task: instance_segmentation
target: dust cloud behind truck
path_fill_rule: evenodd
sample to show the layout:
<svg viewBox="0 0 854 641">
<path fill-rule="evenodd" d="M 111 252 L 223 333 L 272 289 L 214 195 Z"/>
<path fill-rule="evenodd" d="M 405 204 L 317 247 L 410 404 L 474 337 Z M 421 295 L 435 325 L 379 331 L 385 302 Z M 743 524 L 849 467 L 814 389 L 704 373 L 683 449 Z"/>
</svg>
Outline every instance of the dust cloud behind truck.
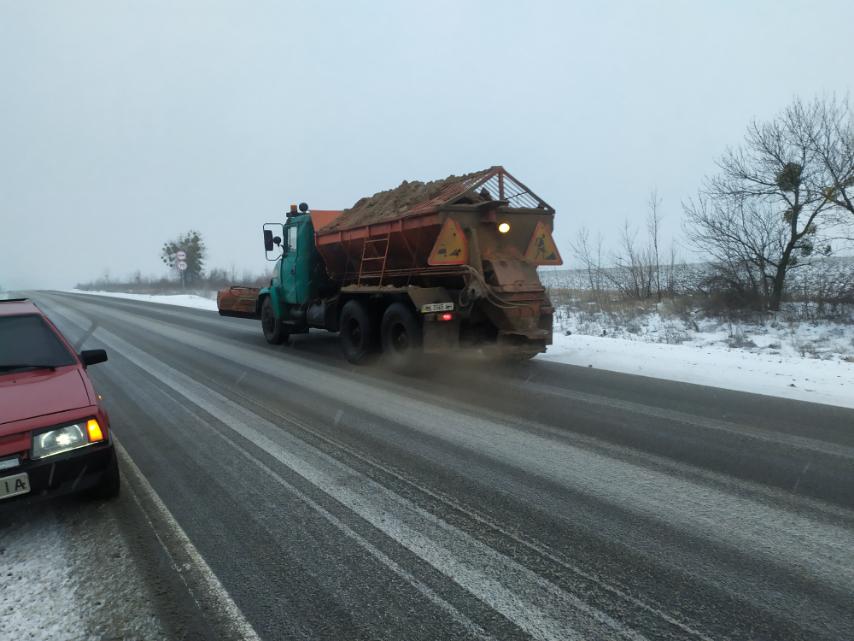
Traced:
<svg viewBox="0 0 854 641">
<path fill-rule="evenodd" d="M 276 262 L 270 285 L 264 288 L 230 287 L 217 293 L 220 315 L 260 319 L 266 341 L 281 345 L 293 334 L 308 332 L 311 327 L 339 333 L 343 351 L 349 362 L 360 363 L 380 352 L 391 366 L 405 369 L 417 364 L 422 354 L 476 349 L 506 359 L 526 359 L 544 351 L 552 340 L 553 308 L 537 273 L 537 266 L 563 264 L 552 237 L 554 209 L 500 166 L 426 183 L 414 181 L 360 200 L 344 211 L 310 210 L 305 204 L 291 208 L 284 223 L 265 224 L 265 250 Z"/>
</svg>

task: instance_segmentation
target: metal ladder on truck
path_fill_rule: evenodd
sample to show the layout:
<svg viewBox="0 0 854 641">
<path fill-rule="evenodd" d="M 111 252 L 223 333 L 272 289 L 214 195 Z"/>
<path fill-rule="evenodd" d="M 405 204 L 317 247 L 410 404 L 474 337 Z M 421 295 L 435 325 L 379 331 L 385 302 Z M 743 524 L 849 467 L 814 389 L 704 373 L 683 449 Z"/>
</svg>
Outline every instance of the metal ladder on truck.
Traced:
<svg viewBox="0 0 854 641">
<path fill-rule="evenodd" d="M 361 260 L 358 278 L 358 284 L 361 285 L 363 280 L 378 279 L 378 285 L 382 285 L 390 243 L 388 233 L 384 236 L 366 239 L 363 244 Z M 367 266 L 376 266 L 379 262 L 378 269 L 371 269 Z"/>
</svg>

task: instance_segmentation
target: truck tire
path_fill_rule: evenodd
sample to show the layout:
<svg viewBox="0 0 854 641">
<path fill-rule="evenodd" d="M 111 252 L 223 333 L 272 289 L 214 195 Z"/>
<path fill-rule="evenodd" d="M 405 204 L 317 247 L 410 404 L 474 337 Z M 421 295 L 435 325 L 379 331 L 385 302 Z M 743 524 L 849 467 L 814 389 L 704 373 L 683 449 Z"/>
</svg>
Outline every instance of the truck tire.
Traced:
<svg viewBox="0 0 854 641">
<path fill-rule="evenodd" d="M 271 298 L 268 296 L 263 300 L 261 312 L 261 324 L 265 339 L 269 344 L 278 345 L 285 343 L 289 339 L 289 334 L 282 324 L 276 317 Z"/>
<path fill-rule="evenodd" d="M 390 305 L 386 310 L 383 316 L 381 326 L 381 335 L 383 355 L 390 367 L 398 371 L 407 372 L 414 372 L 423 359 L 421 347 L 423 335 L 421 323 L 409 305 L 397 302 Z"/>
<path fill-rule="evenodd" d="M 357 300 L 350 300 L 344 306 L 341 312 L 339 327 L 339 337 L 342 350 L 346 358 L 350 363 L 359 364 L 366 362 L 376 351 L 376 333 L 372 319 L 364 305 Z"/>
</svg>

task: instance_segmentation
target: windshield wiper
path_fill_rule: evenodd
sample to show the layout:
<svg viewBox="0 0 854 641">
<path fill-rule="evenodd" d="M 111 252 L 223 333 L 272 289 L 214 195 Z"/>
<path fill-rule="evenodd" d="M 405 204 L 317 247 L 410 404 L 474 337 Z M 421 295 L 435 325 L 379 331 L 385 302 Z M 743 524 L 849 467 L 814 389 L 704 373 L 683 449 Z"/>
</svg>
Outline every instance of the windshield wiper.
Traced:
<svg viewBox="0 0 854 641">
<path fill-rule="evenodd" d="M 2 364 L 0 367 L 0 372 L 3 372 L 21 369 L 46 369 L 55 370 L 57 366 L 48 364 Z"/>
</svg>

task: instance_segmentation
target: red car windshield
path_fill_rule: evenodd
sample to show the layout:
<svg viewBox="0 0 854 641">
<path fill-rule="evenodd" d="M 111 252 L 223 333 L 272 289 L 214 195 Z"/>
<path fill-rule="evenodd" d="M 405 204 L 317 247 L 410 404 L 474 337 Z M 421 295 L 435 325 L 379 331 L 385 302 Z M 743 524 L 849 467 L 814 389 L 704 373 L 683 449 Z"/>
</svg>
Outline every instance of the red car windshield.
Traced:
<svg viewBox="0 0 854 641">
<path fill-rule="evenodd" d="M 49 367 L 53 368 L 75 364 L 75 359 L 57 335 L 39 315 L 0 316 L 0 373 L 34 368 Z"/>
</svg>

